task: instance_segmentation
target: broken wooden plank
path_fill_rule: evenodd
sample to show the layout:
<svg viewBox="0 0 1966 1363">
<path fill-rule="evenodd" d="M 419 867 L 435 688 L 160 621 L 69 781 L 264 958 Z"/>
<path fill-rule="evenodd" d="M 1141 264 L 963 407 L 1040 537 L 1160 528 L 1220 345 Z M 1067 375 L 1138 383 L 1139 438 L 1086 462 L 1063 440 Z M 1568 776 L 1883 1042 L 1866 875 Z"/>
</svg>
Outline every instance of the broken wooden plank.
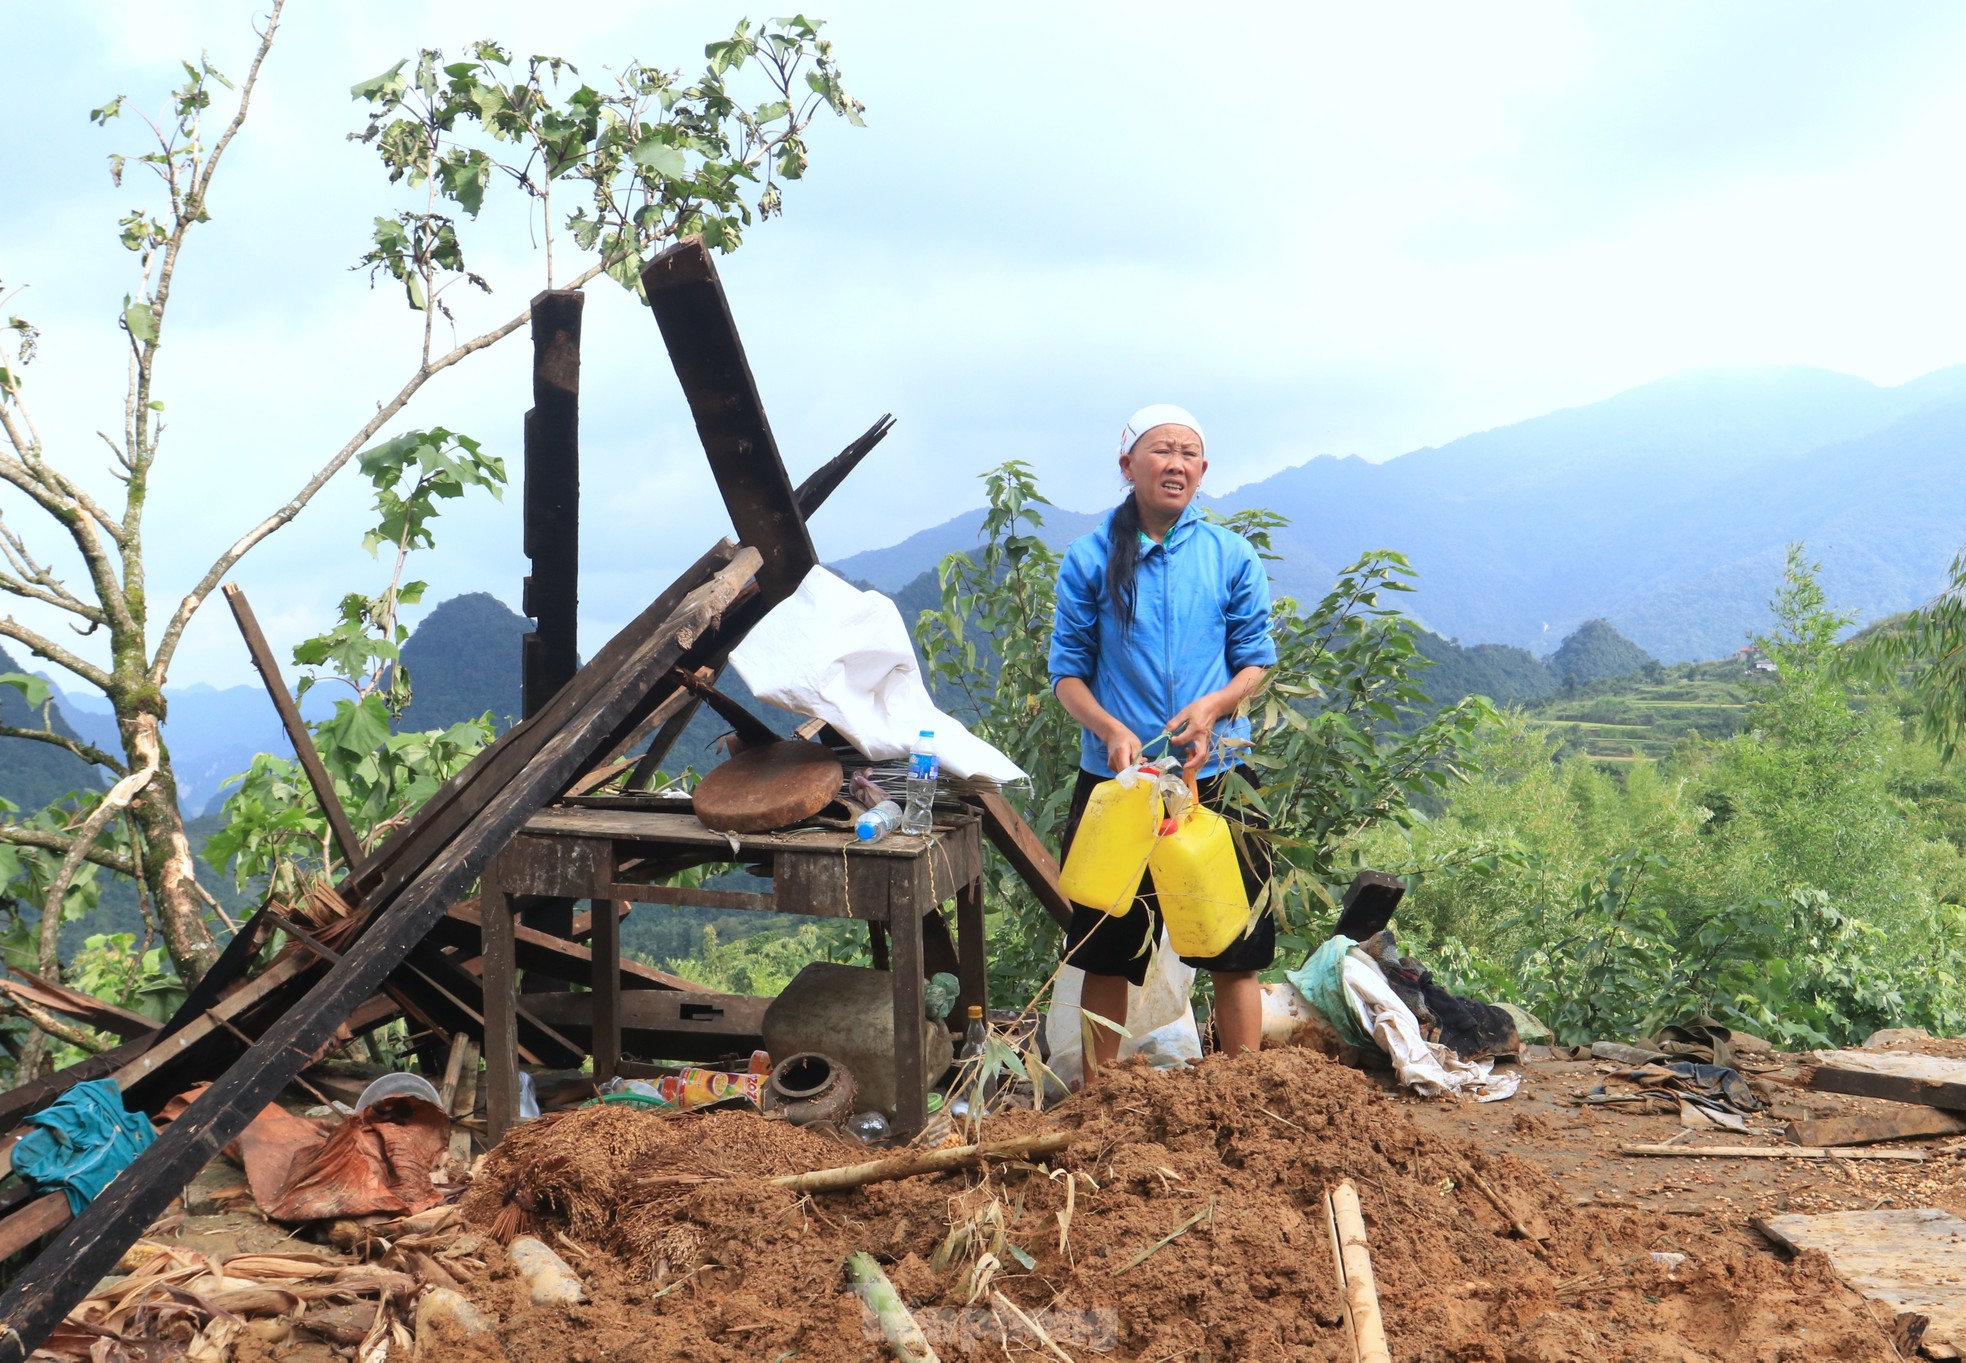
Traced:
<svg viewBox="0 0 1966 1363">
<path fill-rule="evenodd" d="M 611 733 L 653 689 L 669 684 L 665 675 L 696 640 L 716 626 L 723 610 L 758 569 L 759 555 L 749 548 L 738 551 L 729 567 L 691 595 L 663 627 L 653 632 L 520 772 L 481 808 L 394 900 L 381 907 L 366 931 L 301 1001 L 273 1022 L 246 1056 L 227 1070 L 0 1294 L 0 1363 L 21 1363 L 209 1159 L 233 1139 L 332 1036 L 354 1006 L 372 995 L 406 954 L 482 872 L 498 849 L 534 814 L 581 775 L 602 735 Z"/>
<path fill-rule="evenodd" d="M 617 674 L 635 648 L 668 620 L 688 595 L 701 589 L 729 564 L 737 549 L 726 540 L 703 555 L 595 656 L 568 685 L 562 688 L 539 714 L 507 731 L 427 800 L 410 819 L 346 877 L 340 887 L 344 896 L 374 902 L 396 892 L 435 849 L 444 845 L 458 830 L 541 751 L 559 728 Z"/>
<path fill-rule="evenodd" d="M 1907 1106 L 1884 1114 L 1793 1121 L 1785 1128 L 1785 1137 L 1791 1144 L 1817 1147 L 1850 1146 L 1966 1133 L 1966 1116 L 1935 1108 Z"/>
<path fill-rule="evenodd" d="M 1056 860 L 1035 833 L 1001 794 L 986 793 L 969 797 L 982 813 L 982 830 L 1061 928 L 1069 926 L 1073 908 L 1059 886 L 1060 869 Z"/>
<path fill-rule="evenodd" d="M 1955 1110 L 1966 1110 L 1966 1062 L 1910 1053 L 1843 1051 L 1821 1053 L 1810 1087 L 1819 1090 Z"/>
<path fill-rule="evenodd" d="M 108 1032 L 124 1040 L 153 1034 L 158 1028 L 155 1020 L 53 982 L 48 981 L 15 966 L 11 971 L 19 980 L 0 977 L 0 989 L 33 1003 L 48 1011 L 77 1020 L 92 1028 Z"/>
<path fill-rule="evenodd" d="M 363 849 L 297 707 L 284 682 L 278 665 L 242 590 L 234 583 L 225 583 L 221 590 L 234 616 L 253 663 L 261 678 L 346 866 L 354 866 L 362 859 Z"/>
<path fill-rule="evenodd" d="M 707 459 L 739 541 L 758 550 L 763 559 L 758 578 L 770 606 L 789 597 L 818 559 L 790 481 L 783 465 L 712 257 L 701 237 L 692 235 L 653 256 L 642 271 L 641 282 L 695 422 Z"/>
<path fill-rule="evenodd" d="M 1871 1159 L 1922 1162 L 1928 1158 L 1925 1150 L 1849 1149 L 1795 1146 L 1777 1147 L 1728 1146 L 1696 1146 L 1666 1143 L 1662 1144 L 1635 1144 L 1620 1147 L 1619 1154 L 1626 1156 L 1721 1158 Z"/>
<path fill-rule="evenodd" d="M 1808 1248 L 1824 1252 L 1840 1277 L 1862 1295 L 1902 1313 L 1913 1313 L 1929 1318 L 1920 1346 L 1930 1356 L 1944 1357 L 1940 1350 L 1966 1348 L 1966 1220 L 1937 1208 L 1920 1208 L 1790 1215 L 1753 1219 L 1750 1224 L 1778 1245 L 1795 1253 Z"/>
<path fill-rule="evenodd" d="M 887 436 L 894 423 L 891 416 L 886 415 L 800 484 L 794 495 L 800 516 L 809 521 L 850 471 Z M 682 734 L 698 709 L 699 699 L 690 694 L 673 713 L 660 717 L 651 715 L 644 725 L 614 751 L 621 751 L 641 741 L 653 730 L 653 736 L 627 780 L 629 790 L 646 789 L 662 762 Z M 733 613 L 721 643 L 697 661 L 697 677 L 713 684 L 726 666 L 730 650 L 768 610 L 769 606 L 754 610 L 747 608 Z"/>
</svg>

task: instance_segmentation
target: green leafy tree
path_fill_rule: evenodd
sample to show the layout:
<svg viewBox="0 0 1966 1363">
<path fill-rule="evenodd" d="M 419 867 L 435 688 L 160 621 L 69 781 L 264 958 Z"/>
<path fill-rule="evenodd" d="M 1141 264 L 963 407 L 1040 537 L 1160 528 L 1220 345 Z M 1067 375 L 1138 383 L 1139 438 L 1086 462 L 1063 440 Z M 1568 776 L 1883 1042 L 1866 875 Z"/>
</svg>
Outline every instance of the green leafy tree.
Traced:
<svg viewBox="0 0 1966 1363">
<path fill-rule="evenodd" d="M 113 317 L 126 345 L 127 385 L 119 419 L 106 425 L 116 497 L 98 498 L 80 452 L 44 444 L 32 410 L 27 373 L 44 341 L 30 319 L 10 313 L 0 328 L 0 476 L 15 494 L 0 510 L 0 591 L 95 638 L 84 646 L 7 614 L 0 634 L 104 693 L 115 712 L 121 747 L 109 752 L 41 727 L 19 727 L 11 735 L 64 747 L 108 774 L 108 791 L 84 795 L 56 819 L 0 820 L 0 838 L 26 862 L 49 862 L 44 882 L 57 903 L 85 864 L 138 879 L 171 960 L 187 980 L 207 968 L 217 952 L 162 733 L 165 684 L 187 624 L 244 555 L 296 518 L 335 475 L 375 441 L 432 379 L 526 326 L 528 309 L 467 338 L 440 345 L 436 319 L 461 320 L 452 292 L 460 284 L 490 293 L 494 281 L 472 264 L 469 224 L 493 192 L 518 192 L 537 212 L 550 286 L 568 253 L 582 262 L 561 287 L 577 287 L 605 275 L 634 290 L 641 262 L 664 241 L 692 231 L 729 250 L 747 225 L 780 211 L 784 184 L 805 172 L 809 124 L 822 113 L 861 121 L 818 24 L 801 16 L 737 30 L 706 48 L 707 68 L 693 80 L 631 62 L 601 90 L 579 80 L 577 68 L 556 56 L 519 60 L 492 43 L 474 43 L 460 61 L 430 49 L 353 88 L 369 117 L 355 137 L 370 144 L 407 205 L 380 215 L 361 259 L 373 276 L 399 282 L 422 335 L 413 361 L 355 430 L 323 442 L 319 464 L 289 499 L 230 539 L 175 605 L 152 601 L 145 575 L 145 510 L 156 478 L 193 476 L 161 462 L 164 402 L 156 363 L 174 337 L 174 292 L 185 251 L 220 207 L 217 174 L 241 131 L 279 30 L 284 0 L 273 0 L 244 78 L 236 87 L 208 59 L 189 64 L 138 153 L 110 157 L 110 176 L 125 191 L 149 186 L 119 222 L 119 242 L 134 260 L 132 287 Z M 345 616 L 321 661 L 348 646 L 394 648 L 393 631 Z M 105 127 L 131 112 L 120 95 L 90 112 Z M 50 914 L 42 966 L 51 968 L 56 915 Z"/>
<path fill-rule="evenodd" d="M 1870 632 L 1846 657 L 1845 666 L 1855 675 L 1877 682 L 1904 676 L 1916 705 L 1915 712 L 1923 732 L 1937 745 L 1946 761 L 1955 756 L 1966 732 L 1966 554 L 1965 550 L 1951 561 L 1946 588 L 1923 606 Z"/>
</svg>

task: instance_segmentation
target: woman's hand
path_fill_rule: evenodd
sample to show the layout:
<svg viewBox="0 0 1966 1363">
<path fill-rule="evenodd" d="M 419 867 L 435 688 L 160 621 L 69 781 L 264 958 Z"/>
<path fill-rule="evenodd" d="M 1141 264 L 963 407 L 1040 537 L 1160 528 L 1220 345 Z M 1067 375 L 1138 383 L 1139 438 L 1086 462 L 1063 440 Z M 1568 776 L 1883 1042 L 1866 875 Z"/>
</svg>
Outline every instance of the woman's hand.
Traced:
<svg viewBox="0 0 1966 1363">
<path fill-rule="evenodd" d="M 1213 727 L 1234 707 L 1224 705 L 1222 693 L 1218 692 L 1206 695 L 1192 702 L 1175 715 L 1168 723 L 1167 732 L 1171 746 L 1190 750 L 1182 765 L 1190 776 L 1197 774 L 1209 755 Z"/>
<path fill-rule="evenodd" d="M 1110 769 L 1116 774 L 1125 770 L 1138 760 L 1142 744 L 1136 735 L 1124 725 L 1114 720 L 1102 734 Z"/>
</svg>

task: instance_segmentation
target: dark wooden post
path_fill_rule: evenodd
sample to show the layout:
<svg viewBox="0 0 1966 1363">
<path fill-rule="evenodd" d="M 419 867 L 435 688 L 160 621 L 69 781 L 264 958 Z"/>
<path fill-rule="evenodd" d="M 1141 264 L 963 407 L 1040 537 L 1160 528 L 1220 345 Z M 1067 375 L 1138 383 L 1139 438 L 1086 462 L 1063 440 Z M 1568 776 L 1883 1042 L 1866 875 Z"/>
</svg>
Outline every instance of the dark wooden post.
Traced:
<svg viewBox="0 0 1966 1363">
<path fill-rule="evenodd" d="M 533 569 L 524 580 L 521 610 L 536 622 L 536 629 L 524 636 L 522 667 L 523 714 L 530 718 L 575 674 L 579 665 L 577 641 L 579 480 L 578 417 L 580 344 L 583 291 L 543 291 L 532 300 L 533 408 L 526 414 L 524 432 L 523 550 Z"/>
<path fill-rule="evenodd" d="M 533 717 L 578 670 L 579 468 L 578 431 L 579 361 L 583 291 L 553 290 L 539 293 L 530 303 L 533 346 L 533 406 L 524 421 L 523 547 L 532 567 L 523 584 L 522 611 L 537 623 L 522 639 L 522 709 L 525 718 Z M 565 938 L 571 935 L 574 900 L 549 900 L 530 904 L 524 915 L 525 926 Z M 522 986 L 527 993 L 550 989 L 553 983 L 528 974 Z"/>
</svg>

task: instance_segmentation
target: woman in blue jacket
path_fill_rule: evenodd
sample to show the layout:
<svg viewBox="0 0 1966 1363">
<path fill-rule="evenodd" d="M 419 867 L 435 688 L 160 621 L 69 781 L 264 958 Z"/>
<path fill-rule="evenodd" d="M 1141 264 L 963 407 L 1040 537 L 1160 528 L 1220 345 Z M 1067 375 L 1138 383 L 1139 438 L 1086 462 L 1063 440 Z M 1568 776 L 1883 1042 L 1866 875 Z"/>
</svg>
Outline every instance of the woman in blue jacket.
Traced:
<svg viewBox="0 0 1966 1363">
<path fill-rule="evenodd" d="M 1056 698 L 1082 727 L 1081 760 L 1064 839 L 1068 849 L 1093 787 L 1127 767 L 1164 731 L 1172 747 L 1186 749 L 1185 768 L 1196 777 L 1204 804 L 1220 808 L 1225 773 L 1237 765 L 1222 738 L 1247 738 L 1250 728 L 1238 709 L 1258 689 L 1277 656 L 1269 631 L 1270 597 L 1266 572 L 1253 546 L 1240 535 L 1205 521 L 1192 503 L 1208 465 L 1201 426 L 1186 410 L 1165 404 L 1142 408 L 1123 429 L 1118 463 L 1131 491 L 1102 527 L 1071 543 L 1061 563 L 1049 666 Z M 1141 985 L 1161 926 L 1149 876 L 1142 876 L 1140 911 L 1116 917 L 1077 904 L 1067 934 L 1066 959 L 1087 971 L 1081 1002 L 1087 1011 L 1123 1023 L 1129 983 Z M 1246 935 L 1216 957 L 1189 960 L 1214 976 L 1216 1043 L 1228 1055 L 1261 1044 L 1260 971 L 1274 960 L 1275 926 L 1266 912 Z M 1268 858 L 1256 839 L 1242 839 L 1252 859 L 1241 866 L 1253 904 L 1268 877 Z M 1095 1027 L 1093 1066 L 1112 1062 L 1120 1037 Z"/>
</svg>

